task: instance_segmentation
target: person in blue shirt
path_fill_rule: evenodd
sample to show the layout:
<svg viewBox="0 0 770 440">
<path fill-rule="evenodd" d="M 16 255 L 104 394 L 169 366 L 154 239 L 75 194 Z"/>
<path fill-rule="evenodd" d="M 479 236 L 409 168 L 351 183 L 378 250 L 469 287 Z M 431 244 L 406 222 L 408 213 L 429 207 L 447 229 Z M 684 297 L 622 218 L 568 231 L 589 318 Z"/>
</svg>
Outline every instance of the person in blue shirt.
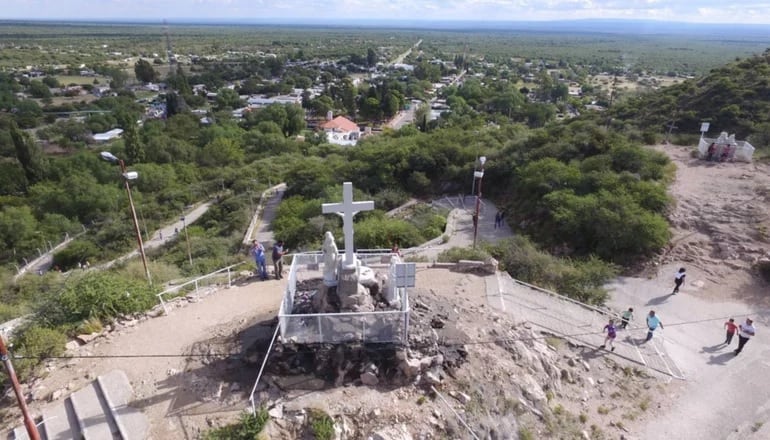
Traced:
<svg viewBox="0 0 770 440">
<path fill-rule="evenodd" d="M 254 257 L 257 268 L 257 272 L 261 280 L 266 280 L 267 278 L 266 259 L 264 246 L 256 240 L 253 240 L 253 245 L 251 251 L 253 257 Z"/>
<path fill-rule="evenodd" d="M 657 327 L 664 328 L 663 324 L 660 320 L 656 315 L 654 310 L 649 312 L 649 313 L 646 319 L 648 330 L 647 336 L 645 342 L 649 341 L 653 338 L 653 333 Z"/>
</svg>

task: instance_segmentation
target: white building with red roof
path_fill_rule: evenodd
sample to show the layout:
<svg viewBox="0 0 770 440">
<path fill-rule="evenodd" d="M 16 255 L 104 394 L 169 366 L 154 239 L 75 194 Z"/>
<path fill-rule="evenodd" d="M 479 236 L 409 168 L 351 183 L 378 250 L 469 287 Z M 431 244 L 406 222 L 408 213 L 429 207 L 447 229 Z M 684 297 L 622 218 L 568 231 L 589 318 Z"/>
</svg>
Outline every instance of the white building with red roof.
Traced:
<svg viewBox="0 0 770 440">
<path fill-rule="evenodd" d="M 329 143 L 340 145 L 356 145 L 361 133 L 357 124 L 350 120 L 342 116 L 338 116 L 334 118 L 327 117 L 328 120 L 319 126 L 327 133 L 327 139 Z"/>
</svg>

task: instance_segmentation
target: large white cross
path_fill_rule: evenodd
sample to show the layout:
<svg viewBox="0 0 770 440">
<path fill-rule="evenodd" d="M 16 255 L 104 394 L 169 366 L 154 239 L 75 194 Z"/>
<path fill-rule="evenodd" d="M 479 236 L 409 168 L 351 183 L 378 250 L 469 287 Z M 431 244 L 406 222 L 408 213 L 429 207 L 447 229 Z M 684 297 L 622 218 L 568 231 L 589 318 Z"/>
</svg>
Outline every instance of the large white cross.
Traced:
<svg viewBox="0 0 770 440">
<path fill-rule="evenodd" d="M 343 199 L 342 203 L 326 203 L 322 204 L 322 211 L 324 214 L 333 213 L 340 215 L 343 219 L 344 244 L 345 248 L 345 265 L 349 267 L 355 265 L 353 217 L 359 212 L 373 210 L 374 208 L 374 201 L 353 202 L 353 188 L 351 182 L 343 182 Z"/>
</svg>

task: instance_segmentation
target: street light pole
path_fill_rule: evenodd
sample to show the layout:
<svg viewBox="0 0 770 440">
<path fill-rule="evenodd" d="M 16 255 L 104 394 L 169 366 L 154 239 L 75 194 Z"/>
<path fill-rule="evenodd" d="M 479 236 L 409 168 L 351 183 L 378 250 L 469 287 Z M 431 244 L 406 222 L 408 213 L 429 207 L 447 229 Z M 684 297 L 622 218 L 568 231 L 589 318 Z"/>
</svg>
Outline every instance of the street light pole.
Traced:
<svg viewBox="0 0 770 440">
<path fill-rule="evenodd" d="M 473 238 L 473 249 L 476 249 L 478 227 L 480 210 L 480 205 L 482 194 L 482 183 L 484 172 L 484 167 L 486 160 L 486 156 L 480 156 L 479 160 L 481 167 L 480 171 L 474 171 L 474 183 L 477 178 L 478 180 L 475 211 L 473 218 L 474 231 Z"/>
<path fill-rule="evenodd" d="M 19 407 L 22 413 L 26 430 L 28 435 L 31 440 L 40 440 L 40 436 L 34 421 L 30 415 L 29 411 L 14 369 L 10 359 L 8 351 L 2 336 L 0 336 L 0 359 L 4 364 L 18 402 Z"/>
<path fill-rule="evenodd" d="M 189 262 L 191 267 L 193 266 L 193 262 L 191 254 L 191 248 L 189 239 L 189 235 L 187 229 L 185 220 L 185 216 L 181 216 L 180 220 L 183 222 L 183 227 L 186 239 L 188 255 Z"/>
<path fill-rule="evenodd" d="M 138 176 L 136 172 L 127 172 L 124 161 L 120 159 L 108 152 L 102 152 L 101 157 L 106 160 L 114 163 L 118 163 L 124 180 L 124 184 L 128 197 L 133 221 L 135 233 L 137 239 L 139 252 L 141 257 L 147 279 L 149 284 L 152 285 L 151 275 L 148 267 L 139 225 L 133 200 L 129 180 L 134 179 Z"/>
</svg>

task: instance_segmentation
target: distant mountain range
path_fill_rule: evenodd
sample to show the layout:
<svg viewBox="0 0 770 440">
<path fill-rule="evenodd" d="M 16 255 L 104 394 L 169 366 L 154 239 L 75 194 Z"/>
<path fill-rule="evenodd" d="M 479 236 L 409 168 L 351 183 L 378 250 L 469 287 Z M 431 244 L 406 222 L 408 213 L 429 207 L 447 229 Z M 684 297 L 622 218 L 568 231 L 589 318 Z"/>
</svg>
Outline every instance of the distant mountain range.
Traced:
<svg viewBox="0 0 770 440">
<path fill-rule="evenodd" d="M 599 33 L 658 35 L 684 34 L 689 35 L 707 34 L 730 35 L 738 37 L 759 36 L 766 38 L 770 35 L 770 25 L 744 24 L 729 23 L 725 24 L 680 22 L 645 20 L 597 19 L 551 21 L 446 21 L 408 20 L 347 20 L 343 19 L 327 20 L 304 18 L 293 20 L 282 18 L 206 19 L 178 18 L 169 20 L 169 25 L 230 25 L 257 26 L 261 25 L 278 26 L 297 26 L 332 27 L 336 28 L 357 27 L 440 30 L 484 31 L 488 30 L 507 31 Z M 121 20 L 0 20 L 0 27 L 4 24 L 38 23 L 63 24 L 156 24 L 160 22 L 143 19 L 125 19 Z"/>
</svg>

